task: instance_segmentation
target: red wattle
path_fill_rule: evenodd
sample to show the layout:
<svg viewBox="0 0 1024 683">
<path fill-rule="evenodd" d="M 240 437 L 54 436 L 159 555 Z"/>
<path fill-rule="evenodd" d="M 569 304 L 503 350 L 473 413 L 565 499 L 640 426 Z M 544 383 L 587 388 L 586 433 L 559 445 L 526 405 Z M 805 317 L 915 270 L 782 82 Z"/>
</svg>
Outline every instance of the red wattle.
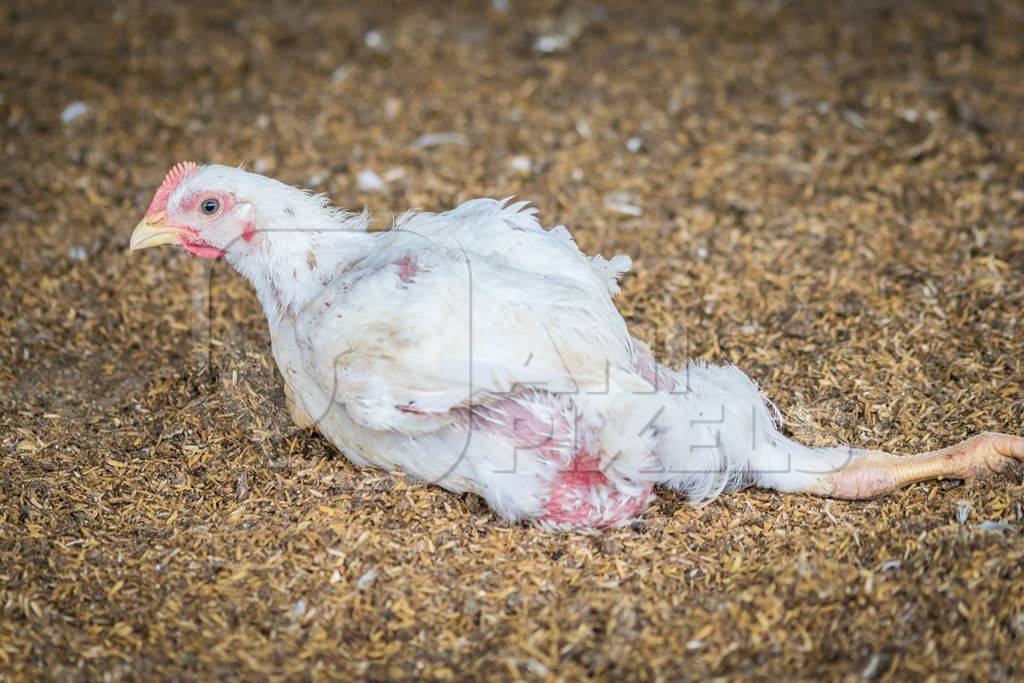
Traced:
<svg viewBox="0 0 1024 683">
<path fill-rule="evenodd" d="M 188 238 L 182 238 L 181 242 L 183 247 L 192 254 L 201 258 L 213 260 L 223 257 L 226 252 L 201 240 L 195 240 Z"/>
</svg>

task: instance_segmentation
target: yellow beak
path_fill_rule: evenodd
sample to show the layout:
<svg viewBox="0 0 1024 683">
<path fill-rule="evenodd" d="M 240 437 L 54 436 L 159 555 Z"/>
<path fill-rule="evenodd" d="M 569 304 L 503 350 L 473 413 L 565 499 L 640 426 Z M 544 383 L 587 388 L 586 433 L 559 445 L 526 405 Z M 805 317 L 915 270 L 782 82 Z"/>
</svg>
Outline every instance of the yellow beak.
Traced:
<svg viewBox="0 0 1024 683">
<path fill-rule="evenodd" d="M 133 231 L 130 239 L 129 252 L 140 250 L 161 245 L 177 243 L 182 235 L 188 235 L 187 231 L 177 227 L 164 225 L 162 215 L 145 218 L 137 224 Z"/>
</svg>

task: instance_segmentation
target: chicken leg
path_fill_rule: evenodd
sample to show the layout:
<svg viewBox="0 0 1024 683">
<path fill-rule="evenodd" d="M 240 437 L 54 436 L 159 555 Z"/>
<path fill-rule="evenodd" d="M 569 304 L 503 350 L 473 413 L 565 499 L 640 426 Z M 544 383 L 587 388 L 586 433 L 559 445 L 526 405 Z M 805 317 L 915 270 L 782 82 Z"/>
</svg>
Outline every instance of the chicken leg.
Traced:
<svg viewBox="0 0 1024 683">
<path fill-rule="evenodd" d="M 922 454 L 901 457 L 878 451 L 867 452 L 837 471 L 823 475 L 809 492 L 841 499 L 867 499 L 883 496 L 907 485 L 931 479 L 980 479 L 1005 473 L 1024 460 L 1024 438 L 998 433 L 983 433 L 953 446 Z"/>
<path fill-rule="evenodd" d="M 690 366 L 681 376 L 662 366 L 658 371 L 682 387 L 660 414 L 660 440 L 656 445 L 665 473 L 658 482 L 683 491 L 697 499 L 712 497 L 719 492 L 752 485 L 789 493 L 805 493 L 847 500 L 877 498 L 908 485 L 931 479 L 979 479 L 1003 473 L 1024 462 L 1024 437 L 987 432 L 940 450 L 908 456 L 848 447 L 809 447 L 781 435 L 758 389 L 742 374 L 727 367 Z M 718 448 L 708 448 L 702 444 L 716 444 Z M 684 440 L 694 434 L 689 446 Z M 719 411 L 705 409 L 718 405 Z"/>
</svg>

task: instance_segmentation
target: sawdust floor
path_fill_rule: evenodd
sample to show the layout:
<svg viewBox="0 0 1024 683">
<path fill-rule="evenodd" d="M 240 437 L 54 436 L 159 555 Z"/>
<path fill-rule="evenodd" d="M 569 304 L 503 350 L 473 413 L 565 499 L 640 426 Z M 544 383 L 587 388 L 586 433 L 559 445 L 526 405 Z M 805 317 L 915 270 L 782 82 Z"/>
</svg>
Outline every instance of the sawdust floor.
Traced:
<svg viewBox="0 0 1024 683">
<path fill-rule="evenodd" d="M 370 206 L 382 220 L 409 207 L 439 209 L 478 195 L 529 197 L 549 224 L 566 223 L 590 251 L 629 253 L 637 261 L 620 301 L 634 331 L 675 363 L 687 356 L 736 362 L 758 380 L 789 417 L 789 432 L 816 444 L 850 443 L 905 452 L 936 447 L 988 428 L 1021 432 L 1024 334 L 1021 327 L 1024 218 L 1024 11 L 1018 3 L 982 2 L 965 9 L 927 3 L 702 3 L 696 6 L 511 2 L 324 7 L 314 3 L 15 2 L 0 12 L 0 678 L 288 677 L 602 679 L 727 677 L 1020 679 L 1024 672 L 1024 492 L 1019 473 L 1000 483 L 919 485 L 883 501 L 854 504 L 752 491 L 728 496 L 698 511 L 664 494 L 636 526 L 593 535 L 553 534 L 500 522 L 473 496 L 460 497 L 350 465 L 320 438 L 289 426 L 256 297 L 223 263 L 213 267 L 208 328 L 194 297 L 207 271 L 171 249 L 125 257 L 126 238 L 164 172 L 180 158 L 238 163 L 328 193 L 344 207 Z M 366 170 L 384 180 L 381 192 L 362 191 L 356 180 Z M 421 135 L 459 133 L 436 145 Z"/>
</svg>

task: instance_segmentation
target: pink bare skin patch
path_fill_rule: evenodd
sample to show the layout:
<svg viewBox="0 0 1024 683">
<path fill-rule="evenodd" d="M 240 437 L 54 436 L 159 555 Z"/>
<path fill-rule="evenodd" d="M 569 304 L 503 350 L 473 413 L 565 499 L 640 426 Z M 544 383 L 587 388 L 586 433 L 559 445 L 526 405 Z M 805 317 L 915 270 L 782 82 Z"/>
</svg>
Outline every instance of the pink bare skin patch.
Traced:
<svg viewBox="0 0 1024 683">
<path fill-rule="evenodd" d="M 411 256 L 405 255 L 396 259 L 395 263 L 399 268 L 399 276 L 402 281 L 408 283 L 419 273 L 419 267 Z"/>
<path fill-rule="evenodd" d="M 600 469 L 599 456 L 584 449 L 578 450 L 568 469 L 559 472 L 552 485 L 551 492 L 542 520 L 559 526 L 600 528 L 624 523 L 634 519 L 648 504 L 652 498 L 653 484 L 647 484 L 640 495 L 627 495 L 616 489 Z"/>
<path fill-rule="evenodd" d="M 255 223 L 251 220 L 247 220 L 244 225 L 243 231 L 241 236 L 244 242 L 251 243 L 255 236 Z"/>
<path fill-rule="evenodd" d="M 418 415 L 423 415 L 427 414 L 423 411 L 410 405 L 400 405 L 395 407 L 399 411 L 407 414 Z"/>
<path fill-rule="evenodd" d="M 510 398 L 492 405 L 474 407 L 472 427 L 500 434 L 517 448 L 536 449 L 540 456 L 550 461 L 564 462 L 567 451 L 573 453 L 568 463 L 551 481 L 549 497 L 539 521 L 558 527 L 600 528 L 622 524 L 634 519 L 649 503 L 653 494 L 653 484 L 647 484 L 638 495 L 629 495 L 619 490 L 600 469 L 600 457 L 586 446 L 577 444 L 577 427 L 559 410 L 552 419 L 531 409 L 529 400 Z"/>
<path fill-rule="evenodd" d="M 195 213 L 198 207 L 201 202 L 211 198 L 216 199 L 219 203 L 220 209 L 209 217 L 214 218 L 230 212 L 235 209 L 235 202 L 232 195 L 218 192 L 200 192 L 193 193 L 182 199 L 179 209 L 180 213 Z"/>
</svg>

